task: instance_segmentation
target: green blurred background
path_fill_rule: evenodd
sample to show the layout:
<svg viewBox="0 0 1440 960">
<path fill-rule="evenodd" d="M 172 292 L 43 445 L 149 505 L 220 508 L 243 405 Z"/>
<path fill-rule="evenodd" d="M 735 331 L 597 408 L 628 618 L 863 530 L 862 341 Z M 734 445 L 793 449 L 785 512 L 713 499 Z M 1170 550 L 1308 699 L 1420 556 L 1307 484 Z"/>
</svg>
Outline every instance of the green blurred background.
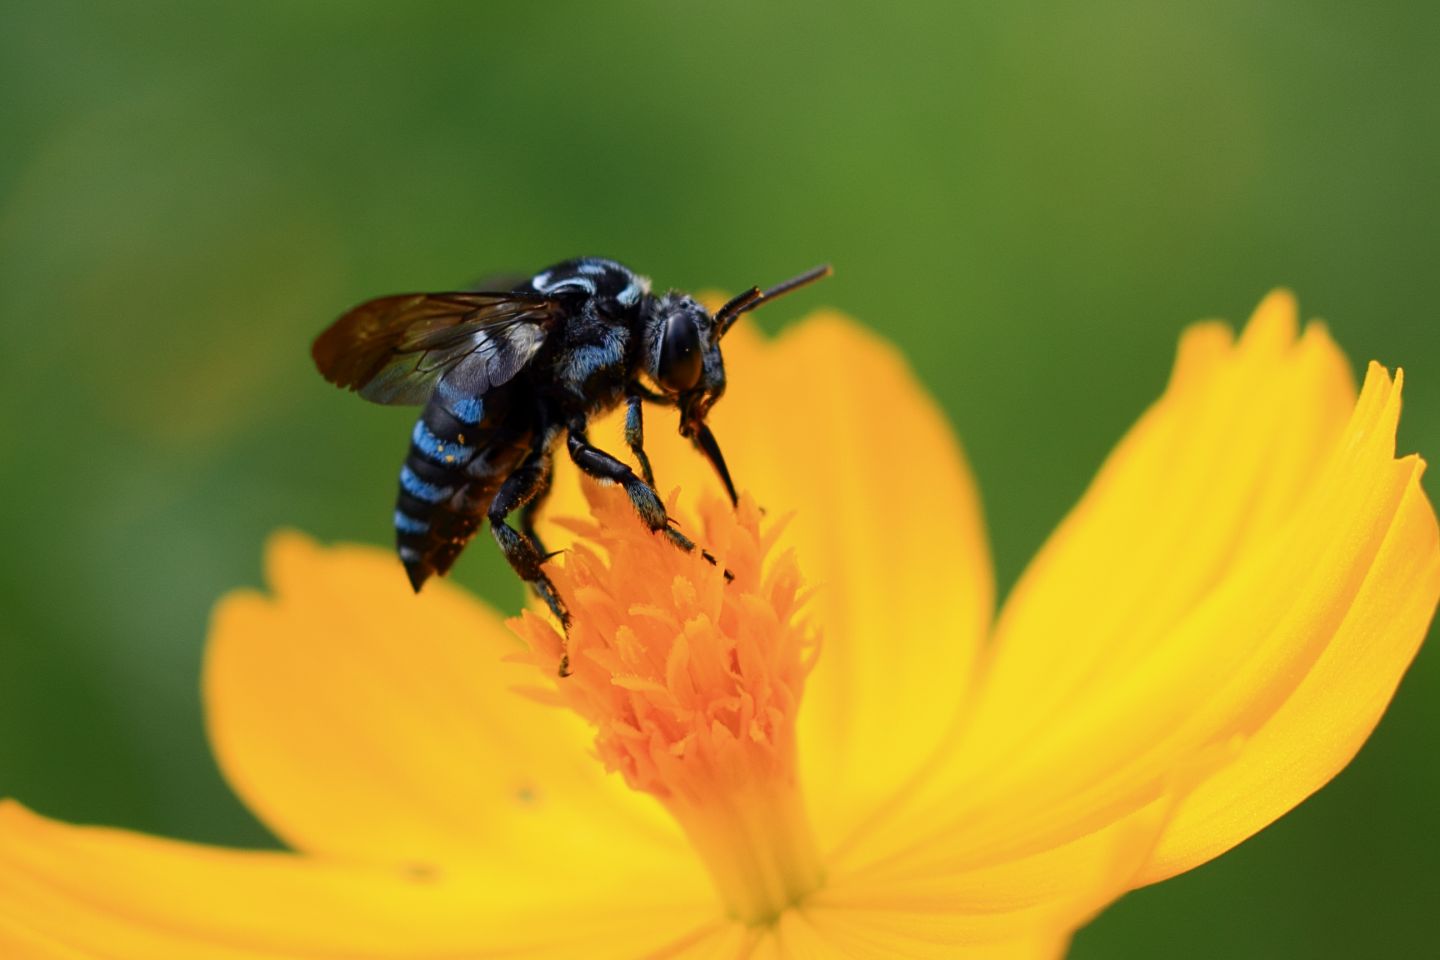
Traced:
<svg viewBox="0 0 1440 960">
<path fill-rule="evenodd" d="M 1440 220 L 1440 9 L 1433 3 L 1254 2 L 922 3 L 876 6 L 805 2 L 568 4 L 210 3 L 11 3 L 0 14 L 0 496 L 0 790 L 50 814 L 223 843 L 269 842 L 217 776 L 201 733 L 196 679 L 209 604 L 228 587 L 255 582 L 265 533 L 286 524 L 329 538 L 387 543 L 394 478 L 411 412 L 371 407 L 322 383 L 309 364 L 307 340 L 346 306 L 382 291 L 453 286 L 495 269 L 531 268 L 581 252 L 620 257 L 668 286 L 741 288 L 829 259 L 839 274 L 807 302 L 837 304 L 900 343 L 961 432 L 982 483 L 1002 586 L 1010 584 L 1117 437 L 1162 386 L 1178 330 L 1201 316 L 1241 319 L 1272 285 L 1292 285 L 1358 362 L 1373 357 L 1408 368 L 1401 448 L 1440 456 L 1437 224 Z M 1440 664 L 1424 650 L 1370 746 L 1328 790 L 1237 851 L 1180 879 L 1130 896 L 1078 937 L 1074 957 L 1405 957 L 1434 950 L 1440 889 Z M 493 549 L 469 552 L 459 578 L 503 605 L 520 596 Z M 762 316 L 771 330 L 796 316 L 798 305 Z"/>
</svg>

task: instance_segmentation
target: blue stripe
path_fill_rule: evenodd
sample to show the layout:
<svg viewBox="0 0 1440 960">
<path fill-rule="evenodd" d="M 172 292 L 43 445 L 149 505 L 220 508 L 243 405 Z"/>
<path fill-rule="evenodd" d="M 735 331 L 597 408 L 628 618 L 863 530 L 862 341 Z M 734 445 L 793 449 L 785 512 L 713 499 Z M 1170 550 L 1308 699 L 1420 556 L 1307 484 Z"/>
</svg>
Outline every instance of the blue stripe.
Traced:
<svg viewBox="0 0 1440 960">
<path fill-rule="evenodd" d="M 431 432 L 423 420 L 418 419 L 412 432 L 412 442 L 426 457 L 437 463 L 466 463 L 474 454 L 474 448 L 461 445 L 452 441 L 445 441 Z"/>
<path fill-rule="evenodd" d="M 467 397 L 456 400 L 447 410 L 458 420 L 469 425 L 479 424 L 483 418 L 484 412 L 482 399 L 473 397 Z"/>
<path fill-rule="evenodd" d="M 407 464 L 402 469 L 400 475 L 400 483 L 405 492 L 416 499 L 430 503 L 437 503 L 449 497 L 453 491 L 453 487 L 443 487 L 428 483 L 418 477 Z"/>
<path fill-rule="evenodd" d="M 415 562 L 421 559 L 419 552 L 411 547 L 403 546 L 398 548 L 398 554 L 401 559 L 406 562 Z"/>
<path fill-rule="evenodd" d="M 396 510 L 394 514 L 394 527 L 398 532 L 410 534 L 422 534 L 428 531 L 430 527 L 429 521 L 417 519 L 401 510 Z"/>
</svg>

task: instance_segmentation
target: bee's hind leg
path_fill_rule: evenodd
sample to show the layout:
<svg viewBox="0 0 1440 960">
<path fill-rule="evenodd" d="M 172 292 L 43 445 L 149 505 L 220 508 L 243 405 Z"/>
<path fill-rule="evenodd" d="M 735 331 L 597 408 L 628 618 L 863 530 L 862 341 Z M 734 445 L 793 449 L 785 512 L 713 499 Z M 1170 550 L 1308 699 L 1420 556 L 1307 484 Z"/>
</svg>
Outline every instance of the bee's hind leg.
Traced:
<svg viewBox="0 0 1440 960">
<path fill-rule="evenodd" d="M 567 635 L 571 620 L 568 609 L 552 582 L 542 569 L 546 556 L 533 533 L 533 511 L 526 508 L 543 499 L 549 488 L 552 470 L 548 452 L 542 449 L 531 453 L 502 483 L 487 513 L 493 534 L 507 560 L 516 572 L 546 604 L 559 621 Z M 518 531 L 507 522 L 508 515 L 517 509 L 521 510 L 521 525 L 525 532 Z M 559 670 L 561 677 L 568 674 L 568 654 L 562 654 Z"/>
<path fill-rule="evenodd" d="M 583 420 L 571 423 L 568 433 L 567 446 L 571 458 L 582 471 L 593 477 L 622 485 L 641 519 L 656 533 L 664 533 L 671 542 L 686 552 L 696 552 L 697 545 L 674 527 L 661 499 L 652 484 L 638 477 L 632 468 L 612 455 L 590 444 Z M 711 564 L 716 566 L 718 560 L 707 550 L 699 549 L 701 556 Z M 637 427 L 633 437 L 632 450 L 643 440 Z M 648 468 L 648 459 L 637 449 L 641 463 Z M 726 580 L 733 580 L 733 576 L 727 569 L 724 573 Z M 631 440 L 632 435 L 627 421 L 627 441 Z"/>
<path fill-rule="evenodd" d="M 547 452 L 544 458 L 543 473 L 539 488 L 529 500 L 520 508 L 519 525 L 521 533 L 530 540 L 540 554 L 543 562 L 558 554 L 547 551 L 535 527 L 535 521 L 539 511 L 551 492 L 554 472 L 552 459 Z"/>
</svg>

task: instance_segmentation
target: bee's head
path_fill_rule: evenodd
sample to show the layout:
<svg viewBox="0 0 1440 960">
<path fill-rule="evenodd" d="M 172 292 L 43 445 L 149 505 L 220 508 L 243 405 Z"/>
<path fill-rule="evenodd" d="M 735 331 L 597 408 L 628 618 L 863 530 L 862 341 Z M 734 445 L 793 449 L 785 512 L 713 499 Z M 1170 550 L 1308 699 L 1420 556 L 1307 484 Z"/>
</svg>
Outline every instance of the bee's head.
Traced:
<svg viewBox="0 0 1440 960">
<path fill-rule="evenodd" d="M 758 286 L 735 297 L 712 315 L 691 297 L 673 291 L 650 301 L 646 315 L 645 370 L 667 399 L 672 400 L 680 410 L 680 433 L 691 440 L 711 462 L 734 503 L 738 496 L 719 448 L 704 418 L 724 393 L 726 382 L 720 344 L 722 337 L 740 316 L 768 301 L 829 275 L 831 269 L 826 264 L 763 292 Z"/>
<path fill-rule="evenodd" d="M 658 388 L 680 407 L 685 420 L 701 419 L 725 389 L 725 373 L 720 347 L 720 327 L 708 311 L 691 297 L 671 291 L 655 300 L 647 326 L 646 347 L 646 371 Z"/>
</svg>

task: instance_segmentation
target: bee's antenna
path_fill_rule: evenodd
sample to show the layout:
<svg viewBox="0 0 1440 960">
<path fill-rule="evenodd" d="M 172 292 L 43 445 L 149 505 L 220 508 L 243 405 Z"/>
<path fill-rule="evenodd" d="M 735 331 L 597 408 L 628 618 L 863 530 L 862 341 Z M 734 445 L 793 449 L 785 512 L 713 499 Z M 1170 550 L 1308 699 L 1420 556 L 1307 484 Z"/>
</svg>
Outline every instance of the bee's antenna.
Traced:
<svg viewBox="0 0 1440 960">
<path fill-rule="evenodd" d="M 742 314 L 752 311 L 767 302 L 832 274 L 834 269 L 828 264 L 823 264 L 766 290 L 754 287 L 730 300 L 715 314 L 717 337 L 723 336 Z"/>
</svg>

